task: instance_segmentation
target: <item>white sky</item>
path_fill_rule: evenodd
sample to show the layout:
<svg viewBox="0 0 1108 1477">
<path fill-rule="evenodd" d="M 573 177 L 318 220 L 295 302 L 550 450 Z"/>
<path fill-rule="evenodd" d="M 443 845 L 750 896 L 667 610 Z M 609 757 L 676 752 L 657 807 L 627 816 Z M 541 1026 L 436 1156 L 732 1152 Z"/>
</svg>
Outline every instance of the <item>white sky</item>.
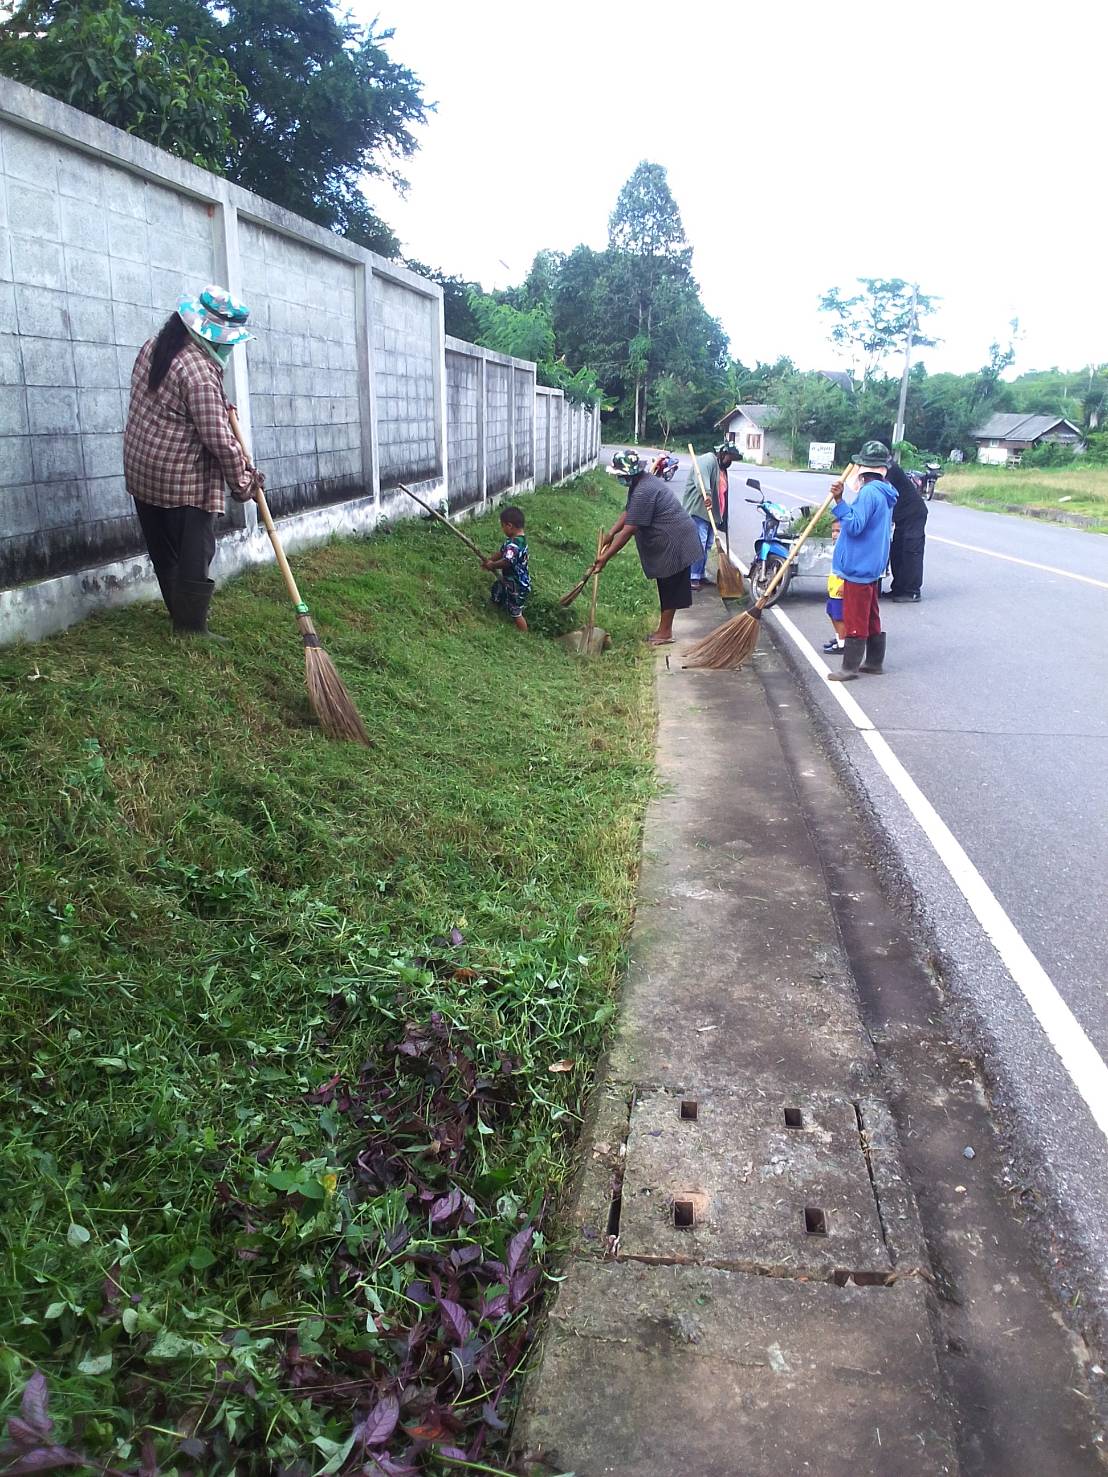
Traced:
<svg viewBox="0 0 1108 1477">
<path fill-rule="evenodd" d="M 838 366 L 816 303 L 823 290 L 863 276 L 901 277 L 944 299 L 931 331 L 944 342 L 921 356 L 931 371 L 976 369 L 1016 315 L 1023 330 L 1014 371 L 1108 361 L 1108 308 L 1104 292 L 1108 200 L 1103 183 L 1108 3 L 1083 0 L 1056 13 L 1024 0 L 764 0 L 758 5 L 690 0 L 557 0 L 547 6 L 501 0 L 353 0 L 355 15 L 396 28 L 389 54 L 413 68 L 437 107 L 406 170 L 412 188 L 406 200 L 377 185 L 370 197 L 414 257 L 497 288 L 521 281 L 538 248 L 603 247 L 617 192 L 641 158 L 664 164 L 694 252 L 693 266 L 707 308 L 722 320 L 735 354 L 748 364 L 786 352 L 805 368 Z"/>
</svg>

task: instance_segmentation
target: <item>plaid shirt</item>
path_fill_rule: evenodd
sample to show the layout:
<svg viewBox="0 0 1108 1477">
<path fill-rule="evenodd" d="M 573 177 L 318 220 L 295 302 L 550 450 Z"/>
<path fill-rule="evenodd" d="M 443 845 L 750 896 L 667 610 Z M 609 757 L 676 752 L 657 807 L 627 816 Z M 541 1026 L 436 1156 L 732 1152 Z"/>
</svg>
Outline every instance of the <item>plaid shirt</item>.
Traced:
<svg viewBox="0 0 1108 1477">
<path fill-rule="evenodd" d="M 229 404 L 224 393 L 222 370 L 199 346 L 189 342 L 177 353 L 161 386 L 151 394 L 148 385 L 154 339 L 141 348 L 132 371 L 130 406 L 124 438 L 124 471 L 128 491 L 135 499 L 159 507 L 191 506 L 219 514 L 225 512 L 224 482 L 239 500 L 244 502 L 253 477 L 229 423 Z"/>
</svg>

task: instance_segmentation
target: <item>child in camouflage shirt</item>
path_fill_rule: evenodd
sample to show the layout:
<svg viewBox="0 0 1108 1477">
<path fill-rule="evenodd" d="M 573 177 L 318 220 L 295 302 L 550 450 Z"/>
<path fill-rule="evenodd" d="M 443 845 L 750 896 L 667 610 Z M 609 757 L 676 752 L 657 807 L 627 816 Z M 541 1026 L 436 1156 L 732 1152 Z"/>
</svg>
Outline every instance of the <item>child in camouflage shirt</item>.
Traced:
<svg viewBox="0 0 1108 1477">
<path fill-rule="evenodd" d="M 498 572 L 498 578 L 491 591 L 492 603 L 505 608 L 519 630 L 525 632 L 529 629 L 522 611 L 531 591 L 527 543 L 524 533 L 525 521 L 523 511 L 514 506 L 504 506 L 500 512 L 501 529 L 505 537 L 497 556 L 482 561 L 484 569 Z"/>
</svg>

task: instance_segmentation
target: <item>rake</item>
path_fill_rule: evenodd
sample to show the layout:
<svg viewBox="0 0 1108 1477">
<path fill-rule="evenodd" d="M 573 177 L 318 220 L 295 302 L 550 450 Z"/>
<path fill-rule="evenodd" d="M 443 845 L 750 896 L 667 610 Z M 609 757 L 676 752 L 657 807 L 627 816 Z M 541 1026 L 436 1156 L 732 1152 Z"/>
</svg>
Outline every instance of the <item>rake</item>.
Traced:
<svg viewBox="0 0 1108 1477">
<path fill-rule="evenodd" d="M 329 656 L 322 646 L 306 605 L 303 601 L 283 549 L 262 488 L 257 485 L 255 497 L 296 615 L 304 646 L 306 679 L 309 703 L 327 737 L 369 745 L 369 736 L 355 705 Z M 250 466 L 253 462 L 240 429 L 236 412 L 233 408 L 229 411 L 231 428 Z"/>
<path fill-rule="evenodd" d="M 397 483 L 398 489 L 404 492 L 421 506 L 434 518 L 453 533 L 482 563 L 486 556 L 476 544 L 452 522 L 431 505 L 405 485 Z"/>
<path fill-rule="evenodd" d="M 737 670 L 753 653 L 756 648 L 762 612 L 811 533 L 834 499 L 830 491 L 823 503 L 810 520 L 752 609 L 731 618 L 708 636 L 693 645 L 684 654 L 683 667 Z M 853 473 L 854 465 L 850 463 L 837 480 L 845 482 Z"/>
</svg>

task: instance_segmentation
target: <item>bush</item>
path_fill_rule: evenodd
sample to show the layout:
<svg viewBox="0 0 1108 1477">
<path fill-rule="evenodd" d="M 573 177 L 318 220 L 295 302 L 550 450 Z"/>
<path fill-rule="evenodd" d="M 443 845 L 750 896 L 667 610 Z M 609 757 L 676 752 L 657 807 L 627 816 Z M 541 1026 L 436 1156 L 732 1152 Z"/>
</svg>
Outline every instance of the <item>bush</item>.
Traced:
<svg viewBox="0 0 1108 1477">
<path fill-rule="evenodd" d="M 1020 466 L 1031 468 L 1047 468 L 1069 466 L 1074 462 L 1075 448 L 1071 445 L 1053 442 L 1044 442 L 1039 445 L 1028 448 L 1021 456 Z"/>
</svg>

